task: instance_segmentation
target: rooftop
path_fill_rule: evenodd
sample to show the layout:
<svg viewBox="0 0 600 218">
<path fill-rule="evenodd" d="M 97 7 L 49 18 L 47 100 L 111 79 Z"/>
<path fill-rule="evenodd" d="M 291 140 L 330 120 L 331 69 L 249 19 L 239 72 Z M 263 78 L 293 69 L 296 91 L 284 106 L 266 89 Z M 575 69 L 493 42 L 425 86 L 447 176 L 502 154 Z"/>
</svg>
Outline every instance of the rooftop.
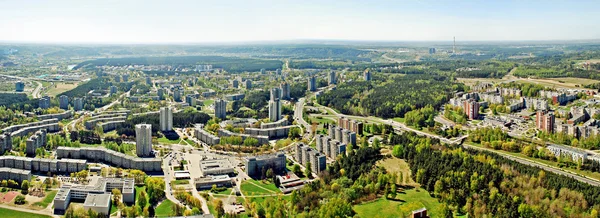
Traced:
<svg viewBox="0 0 600 218">
<path fill-rule="evenodd" d="M 93 206 L 91 207 L 99 206 L 108 207 L 110 203 L 111 195 L 112 194 L 88 194 L 86 198 L 84 203 L 84 207 L 88 207 Z"/>
</svg>

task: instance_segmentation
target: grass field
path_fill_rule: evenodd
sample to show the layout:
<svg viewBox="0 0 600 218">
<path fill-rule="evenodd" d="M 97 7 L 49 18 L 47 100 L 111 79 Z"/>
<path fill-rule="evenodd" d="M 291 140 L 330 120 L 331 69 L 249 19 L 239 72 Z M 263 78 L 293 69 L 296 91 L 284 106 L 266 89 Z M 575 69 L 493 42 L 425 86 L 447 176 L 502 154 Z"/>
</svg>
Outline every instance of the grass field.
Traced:
<svg viewBox="0 0 600 218">
<path fill-rule="evenodd" d="M 163 136 L 164 137 L 158 138 L 157 137 L 157 141 L 160 143 L 167 144 L 179 144 L 181 140 L 181 138 L 173 140 L 170 140 Z"/>
<path fill-rule="evenodd" d="M 173 185 L 182 185 L 189 184 L 189 180 L 174 180 L 170 183 Z"/>
<path fill-rule="evenodd" d="M 321 117 L 323 116 L 312 116 L 311 115 L 310 120 L 316 122 L 320 124 L 328 123 L 331 124 L 335 124 L 336 122 L 335 120 L 327 118 Z"/>
<path fill-rule="evenodd" d="M 160 217 L 165 217 L 170 216 L 172 208 L 171 210 L 171 206 L 175 204 L 171 201 L 167 199 L 166 199 L 157 206 L 155 210 L 155 216 Z"/>
<path fill-rule="evenodd" d="M 42 208 L 46 208 L 53 200 L 57 192 L 58 191 L 50 191 L 46 193 L 46 195 L 42 201 L 34 203 L 33 205 L 36 206 L 38 206 Z"/>
<path fill-rule="evenodd" d="M 397 173 L 398 177 L 397 185 L 398 184 L 416 186 L 418 186 L 418 183 L 414 182 L 412 178 L 411 177 L 411 171 L 408 164 L 405 161 L 405 160 L 394 157 L 390 157 L 392 158 L 388 158 L 378 161 L 377 165 L 385 168 L 387 172 L 392 173 Z"/>
<path fill-rule="evenodd" d="M 213 104 L 214 100 L 210 99 L 206 100 L 203 101 L 204 106 L 207 106 Z"/>
<path fill-rule="evenodd" d="M 51 216 L 35 214 L 32 213 L 22 212 L 19 211 L 2 208 L 0 208 L 0 217 L 5 218 L 25 218 L 23 217 L 32 218 L 50 218 Z"/>
<path fill-rule="evenodd" d="M 266 184 L 261 181 L 251 180 L 247 180 L 242 183 L 241 187 L 241 191 L 246 195 L 252 196 L 253 195 L 265 195 L 278 193 L 282 192 L 272 183 Z"/>
<path fill-rule="evenodd" d="M 380 218 L 403 217 L 410 217 L 411 211 L 425 207 L 428 211 L 428 215 L 431 217 L 441 217 L 442 205 L 434 198 L 430 196 L 428 192 L 423 189 L 411 189 L 406 191 L 403 193 L 399 193 L 395 200 L 390 200 L 383 198 L 367 203 L 356 205 L 353 208 L 360 217 Z"/>
<path fill-rule="evenodd" d="M 138 199 L 141 192 L 142 191 L 146 191 L 146 186 L 135 186 L 136 195 L 134 201 L 135 199 L 136 205 L 137 203 L 137 199 Z M 147 205 L 149 205 L 149 199 L 147 196 L 146 201 L 147 199 Z"/>
<path fill-rule="evenodd" d="M 75 83 L 70 83 L 58 82 L 54 84 L 56 85 L 54 86 L 52 86 L 47 90 L 46 94 L 50 96 L 55 96 L 64 92 L 75 88 L 79 84 Z"/>
</svg>

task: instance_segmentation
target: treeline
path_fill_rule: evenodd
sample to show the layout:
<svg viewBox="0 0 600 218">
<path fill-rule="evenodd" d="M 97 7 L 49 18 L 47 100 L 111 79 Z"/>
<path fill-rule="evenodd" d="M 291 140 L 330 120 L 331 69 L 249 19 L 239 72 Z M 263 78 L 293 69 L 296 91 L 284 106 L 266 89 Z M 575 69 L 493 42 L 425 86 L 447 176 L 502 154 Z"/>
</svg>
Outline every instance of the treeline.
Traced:
<svg viewBox="0 0 600 218">
<path fill-rule="evenodd" d="M 559 77 L 572 77 L 594 79 L 600 79 L 600 72 L 593 70 L 587 70 L 580 68 L 575 68 L 572 64 L 568 63 L 565 63 L 557 65 L 521 65 L 512 73 L 516 76 L 523 77 L 552 78 Z"/>
<path fill-rule="evenodd" d="M 224 47 L 215 51 L 219 53 L 238 53 L 255 55 L 258 54 L 265 54 L 278 56 L 279 55 L 290 57 L 305 58 L 328 59 L 359 60 L 368 61 L 371 59 L 359 57 L 369 53 L 369 51 L 361 50 L 354 48 L 344 46 L 316 45 L 300 45 L 302 46 L 294 45 L 266 45 L 264 46 L 246 46 Z"/>
<path fill-rule="evenodd" d="M 353 71 L 362 71 L 366 69 L 374 69 L 379 68 L 394 67 L 398 65 L 394 63 L 373 63 L 367 62 L 345 61 L 307 61 L 303 60 L 301 61 L 291 61 L 288 63 L 290 68 L 299 69 L 330 69 L 339 70 L 347 68 Z M 368 61 L 370 59 L 364 59 Z"/>
<path fill-rule="evenodd" d="M 444 204 L 444 214 L 449 217 L 453 214 L 445 211 L 454 211 L 476 217 L 596 217 L 600 206 L 600 187 L 593 186 L 583 183 L 571 178 L 540 170 L 539 168 L 521 164 L 504 158 L 496 154 L 468 149 L 449 149 L 421 140 L 414 140 L 410 137 L 403 137 L 407 143 L 394 149 L 395 155 L 406 160 L 409 164 L 415 181 L 437 198 Z"/>
<path fill-rule="evenodd" d="M 9 106 L 11 105 L 29 101 L 27 94 L 23 93 L 0 93 L 0 106 Z"/>
<path fill-rule="evenodd" d="M 322 94 L 318 99 L 319 104 L 334 108 L 345 114 L 362 115 L 371 115 L 384 118 L 403 117 L 409 111 L 421 108 L 429 105 L 437 110 L 451 98 L 454 91 L 465 91 L 465 85 L 454 83 L 446 78 L 441 76 L 419 75 L 407 75 L 400 77 L 394 77 L 390 80 L 373 87 L 372 83 L 361 81 L 349 82 L 339 85 L 337 89 Z"/>
<path fill-rule="evenodd" d="M 76 97 L 85 97 L 89 91 L 94 90 L 107 90 L 111 86 L 117 86 L 119 91 L 129 91 L 134 84 L 132 83 L 113 83 L 109 78 L 99 77 L 91 80 L 85 83 L 80 85 L 73 89 L 62 93 L 57 95 L 58 96 L 65 95 L 71 98 Z"/>
<path fill-rule="evenodd" d="M 74 70 L 84 67 L 111 66 L 142 65 L 178 65 L 190 67 L 199 64 L 209 64 L 213 65 L 213 68 L 221 68 L 227 71 L 232 72 L 257 71 L 263 68 L 269 70 L 274 70 L 280 68 L 283 64 L 283 62 L 278 60 L 272 60 L 250 59 L 230 57 L 216 56 L 170 56 L 168 57 L 140 57 L 118 58 L 104 58 L 82 62 L 77 65 Z"/>
</svg>

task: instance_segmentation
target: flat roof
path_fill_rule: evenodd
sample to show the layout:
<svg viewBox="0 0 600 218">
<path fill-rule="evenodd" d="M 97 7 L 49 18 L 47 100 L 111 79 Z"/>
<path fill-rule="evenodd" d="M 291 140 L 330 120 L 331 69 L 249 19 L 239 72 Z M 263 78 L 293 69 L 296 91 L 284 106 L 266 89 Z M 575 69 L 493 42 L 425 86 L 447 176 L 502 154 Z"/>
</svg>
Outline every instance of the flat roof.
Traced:
<svg viewBox="0 0 600 218">
<path fill-rule="evenodd" d="M 96 206 L 108 207 L 110 204 L 111 194 L 88 194 L 86 198 L 84 203 L 84 207 L 98 207 Z"/>
</svg>

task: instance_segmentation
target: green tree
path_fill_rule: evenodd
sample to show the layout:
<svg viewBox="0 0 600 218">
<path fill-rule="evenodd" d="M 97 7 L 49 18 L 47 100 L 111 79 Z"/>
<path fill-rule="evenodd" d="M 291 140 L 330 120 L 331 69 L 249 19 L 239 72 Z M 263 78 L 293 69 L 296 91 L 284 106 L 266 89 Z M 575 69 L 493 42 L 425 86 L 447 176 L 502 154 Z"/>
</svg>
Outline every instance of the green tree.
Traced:
<svg viewBox="0 0 600 218">
<path fill-rule="evenodd" d="M 144 208 L 146 207 L 148 203 L 148 199 L 147 194 L 144 190 L 142 190 L 139 195 L 137 203 L 138 206 L 140 206 L 140 208 Z"/>
<path fill-rule="evenodd" d="M 306 177 L 311 178 L 312 178 L 312 173 L 311 164 L 309 161 L 306 165 L 305 172 Z"/>
<path fill-rule="evenodd" d="M 223 203 L 220 199 L 216 199 L 218 200 L 215 200 L 215 207 L 216 213 L 216 217 L 221 217 L 225 214 L 224 210 Z"/>
<path fill-rule="evenodd" d="M 21 185 L 21 193 L 25 195 L 27 195 L 29 193 L 29 189 L 30 185 L 28 180 L 24 180 Z"/>
</svg>

